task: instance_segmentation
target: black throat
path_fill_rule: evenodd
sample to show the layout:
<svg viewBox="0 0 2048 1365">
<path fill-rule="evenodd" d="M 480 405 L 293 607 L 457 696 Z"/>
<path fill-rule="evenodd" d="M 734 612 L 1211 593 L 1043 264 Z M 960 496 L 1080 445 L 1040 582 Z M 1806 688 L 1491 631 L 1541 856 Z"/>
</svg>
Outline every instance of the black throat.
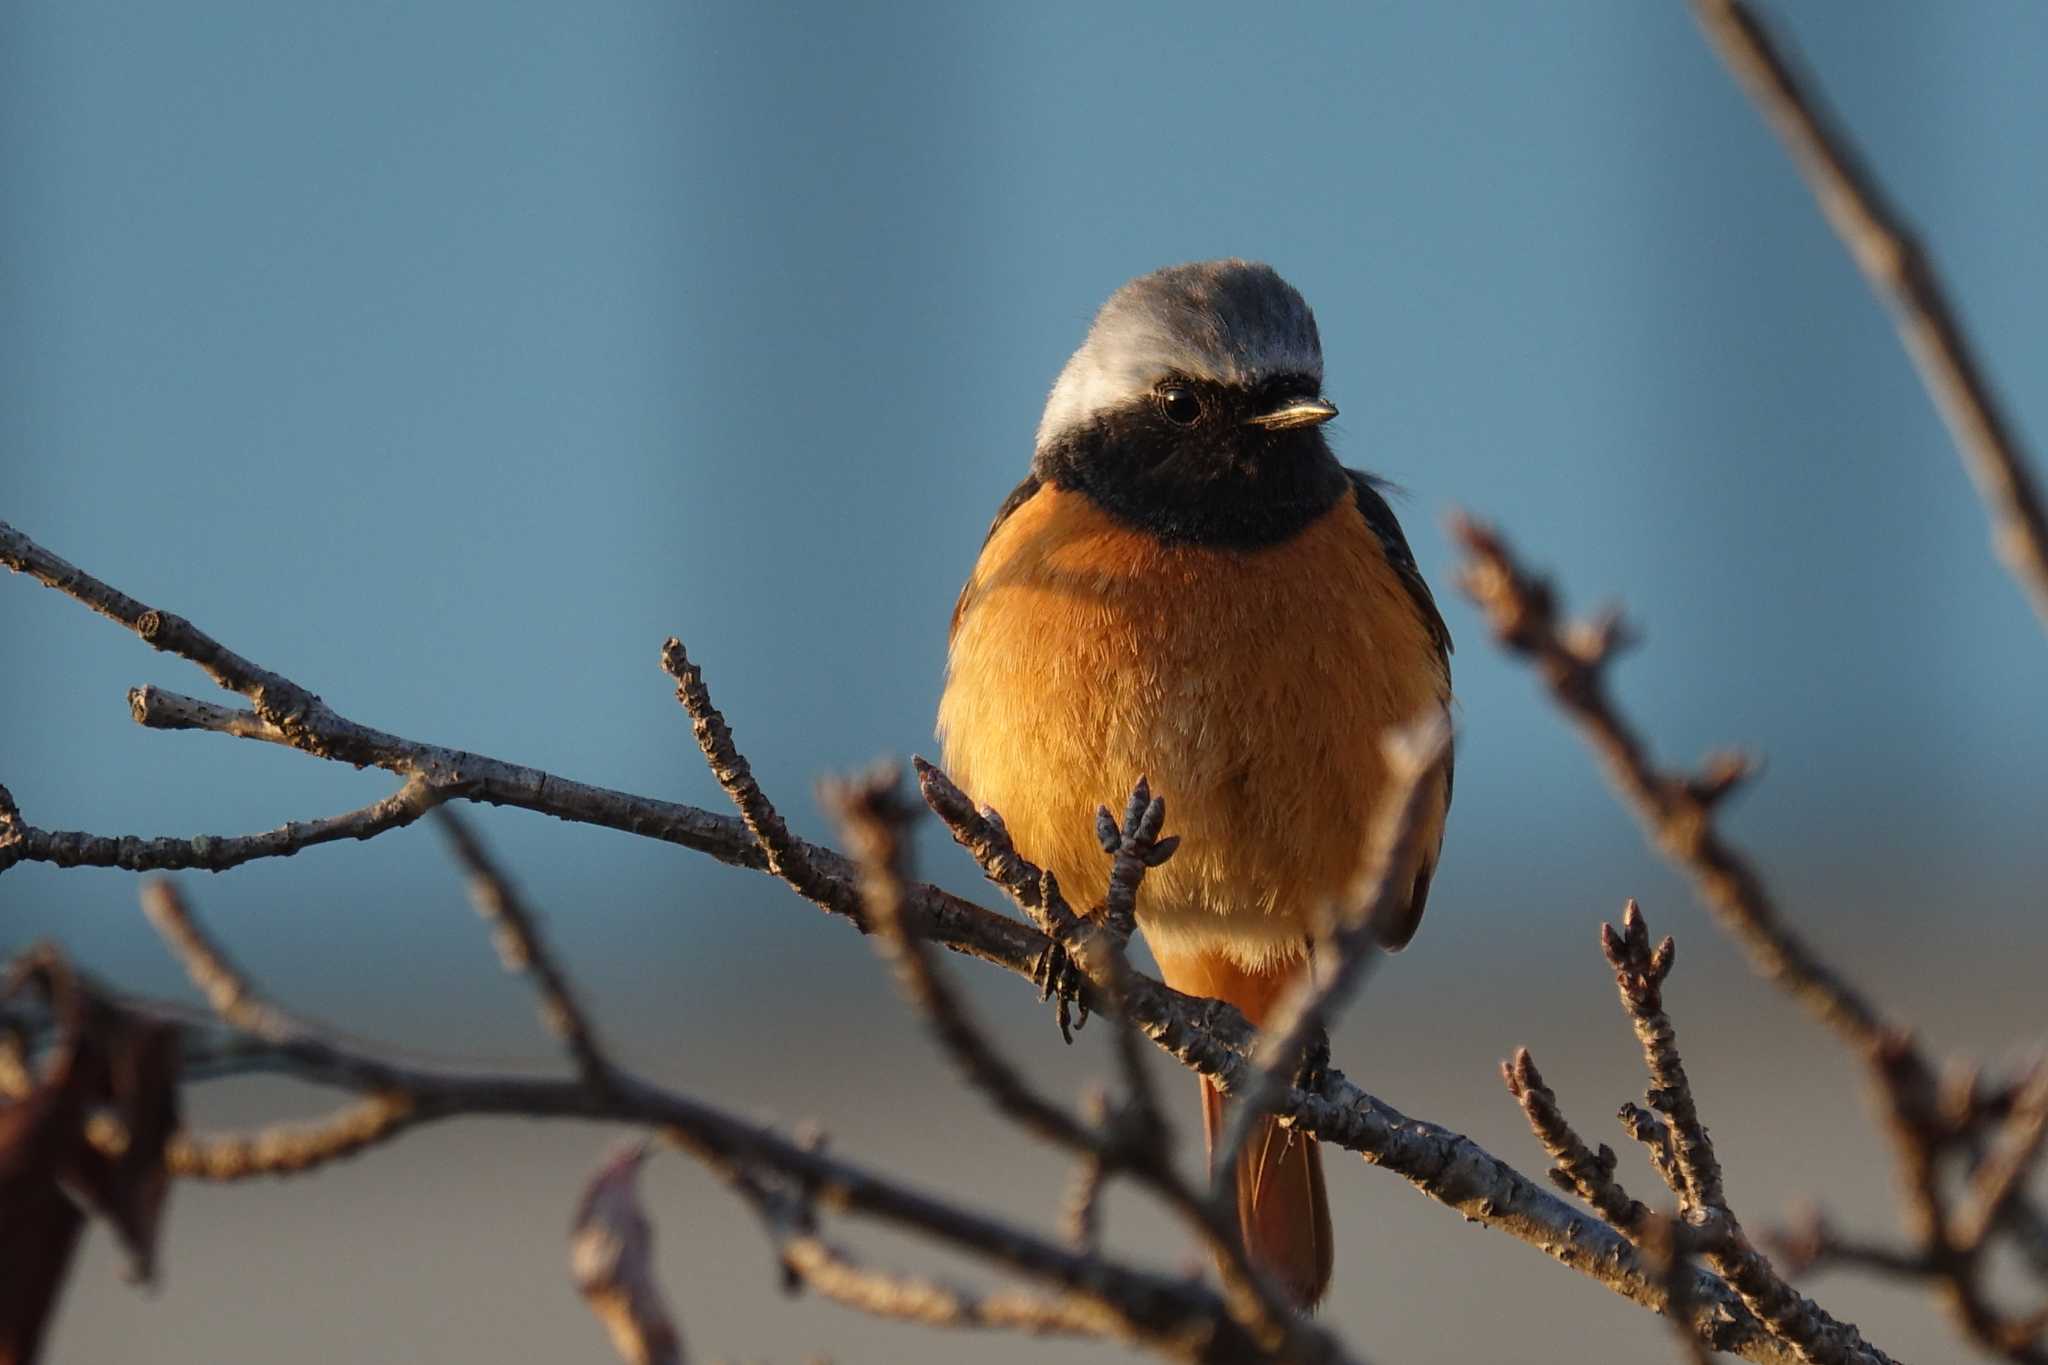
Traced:
<svg viewBox="0 0 2048 1365">
<path fill-rule="evenodd" d="M 1155 535 L 1164 542 L 1251 550 L 1285 542 L 1329 511 L 1351 486 L 1319 427 L 1272 431 L 1243 423 L 1235 405 L 1209 407 L 1202 422 L 1190 427 L 1173 425 L 1147 400 L 1102 415 L 1048 442 L 1034 457 L 1033 472 L 1045 483 L 1084 494 L 1120 522 Z"/>
</svg>

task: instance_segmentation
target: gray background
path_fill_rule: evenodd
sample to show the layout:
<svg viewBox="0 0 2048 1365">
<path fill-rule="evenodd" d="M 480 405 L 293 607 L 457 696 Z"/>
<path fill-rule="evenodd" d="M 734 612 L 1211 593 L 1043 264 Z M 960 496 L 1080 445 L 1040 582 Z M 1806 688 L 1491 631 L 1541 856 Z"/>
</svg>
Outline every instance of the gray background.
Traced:
<svg viewBox="0 0 2048 1365">
<path fill-rule="evenodd" d="M 1441 516 L 1454 505 L 1496 517 L 1586 605 L 1620 596 L 1648 638 L 1619 674 L 1623 697 L 1670 757 L 1738 742 L 1771 764 L 1731 818 L 1803 925 L 1945 1051 L 2039 1039 L 2047 647 L 1987 550 L 1983 516 L 1886 323 L 1771 139 L 1674 2 L 1252 7 L 281 5 L 71 3 L 0 6 L 0 516 L 114 583 L 191 618 L 364 721 L 635 790 L 720 806 L 654 658 L 665 633 L 688 639 L 769 790 L 815 835 L 811 780 L 885 752 L 928 751 L 949 607 L 993 507 L 1022 471 L 1044 390 L 1106 292 L 1157 264 L 1229 253 L 1270 259 L 1319 309 L 1343 455 L 1404 485 L 1400 509 L 1456 632 L 1464 746 L 1446 860 L 1417 944 L 1378 978 L 1337 1039 L 1338 1065 L 1395 1104 L 1461 1128 L 1533 1172 L 1541 1161 L 1491 1068 L 1528 1042 L 1589 1132 L 1641 1082 L 1592 932 L 1631 893 L 1684 948 L 1671 1000 L 1741 1208 L 1759 1223 L 1807 1191 L 1865 1231 L 1891 1229 L 1883 1151 L 1843 1057 L 1754 978 L 1640 843 L 1578 746 L 1453 590 Z M 564 1272 L 562 1233 L 579 1181 L 613 1138 L 589 1127 L 453 1124 L 293 1185 L 177 1191 L 158 1294 L 128 1291 L 98 1235 L 55 1329 L 56 1361 L 605 1359 Z M 962 1097 L 856 937 L 765 881 L 624 836 L 498 811 L 483 816 L 623 1050 L 666 1080 L 778 1119 L 820 1118 L 846 1152 L 1049 1223 L 1064 1172 Z M 1926 232 L 2023 430 L 2048 433 L 2048 180 L 2048 8 L 1974 2 L 1777 6 L 1884 177 Z M 131 726 L 121 693 L 143 680 L 204 692 L 204 678 L 25 579 L 0 584 L 0 776 L 38 825 L 151 834 L 253 830 L 362 803 L 387 783 L 270 747 Z M 184 882 L 212 925 L 280 996 L 348 1027 L 446 1056 L 550 1062 L 521 990 L 502 978 L 431 832 L 422 829 Z M 1664 1353 L 1659 1324 L 1518 1244 L 1468 1228 L 1388 1175 L 1338 1162 L 1339 1281 L 1326 1315 L 1378 1360 L 1637 1359 Z M 746 1215 L 682 1159 L 651 1168 L 665 1283 L 700 1356 L 861 1361 L 1035 1358 L 1031 1344 L 934 1338 L 781 1296 Z M 120 874 L 17 867 L 0 880 L 0 948 L 48 934 L 124 985 L 182 991 Z M 959 964 L 959 975 L 1037 1073 L 1063 1092 L 1107 1071 L 1097 1035 L 1069 1053 L 1020 983 Z M 1915 1292 L 1831 1278 L 1825 1296 L 1897 1353 L 1953 1356 Z M 209 1124 L 317 1111 L 325 1098 L 285 1087 L 214 1087 L 197 1098 Z M 1186 1259 L 1184 1238 L 1126 1200 L 1111 1208 L 1114 1240 L 1162 1265 Z M 927 870 L 973 893 L 974 871 L 927 836 Z"/>
</svg>

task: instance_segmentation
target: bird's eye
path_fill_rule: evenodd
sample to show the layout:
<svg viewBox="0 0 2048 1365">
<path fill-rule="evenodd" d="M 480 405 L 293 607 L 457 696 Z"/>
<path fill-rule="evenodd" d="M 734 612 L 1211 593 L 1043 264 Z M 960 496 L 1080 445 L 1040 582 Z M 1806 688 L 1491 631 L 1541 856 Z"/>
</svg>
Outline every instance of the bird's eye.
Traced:
<svg viewBox="0 0 2048 1365">
<path fill-rule="evenodd" d="M 1157 399 L 1160 410 L 1170 422 L 1182 426 L 1192 426 L 1200 419 L 1202 412 L 1201 402 L 1192 388 L 1181 384 L 1166 384 L 1157 389 Z"/>
</svg>

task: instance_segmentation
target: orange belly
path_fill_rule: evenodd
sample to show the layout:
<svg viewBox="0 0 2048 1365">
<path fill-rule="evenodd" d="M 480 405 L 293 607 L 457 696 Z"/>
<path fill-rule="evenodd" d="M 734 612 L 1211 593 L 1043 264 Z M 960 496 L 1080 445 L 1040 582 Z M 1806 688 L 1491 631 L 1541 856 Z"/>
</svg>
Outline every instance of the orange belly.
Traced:
<svg viewBox="0 0 2048 1365">
<path fill-rule="evenodd" d="M 1179 853 L 1144 882 L 1139 921 L 1156 956 L 1220 955 L 1251 971 L 1271 970 L 1301 955 L 1309 928 L 1361 871 L 1373 807 L 1386 781 L 1378 740 L 1386 729 L 1448 704 L 1448 675 L 1423 619 L 1349 495 L 1292 541 L 1251 551 L 1170 545 L 1119 524 L 1080 494 L 1044 487 L 996 527 L 969 581 L 954 632 L 938 727 L 948 770 L 968 793 L 1003 814 L 1021 852 L 1051 869 L 1078 907 L 1099 901 L 1109 865 L 1091 833 L 1097 804 L 1119 810 L 1140 774 L 1168 801 L 1168 831 L 1184 837 Z M 1430 822 L 1417 846 L 1433 862 L 1445 806 L 1440 788 L 1426 804 Z"/>
</svg>

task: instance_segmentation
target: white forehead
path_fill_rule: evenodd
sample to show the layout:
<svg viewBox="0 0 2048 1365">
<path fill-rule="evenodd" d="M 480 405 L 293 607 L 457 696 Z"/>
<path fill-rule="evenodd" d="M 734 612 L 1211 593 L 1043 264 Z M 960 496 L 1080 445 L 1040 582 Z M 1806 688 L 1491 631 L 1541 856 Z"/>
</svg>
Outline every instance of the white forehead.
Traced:
<svg viewBox="0 0 2048 1365">
<path fill-rule="evenodd" d="M 1267 265 L 1231 259 L 1170 267 L 1135 279 L 1118 289 L 1103 305 L 1082 345 L 1069 360 L 1052 388 L 1036 437 L 1043 448 L 1052 437 L 1147 393 L 1169 374 L 1248 387 L 1275 375 L 1304 375 L 1320 383 L 1323 371 L 1319 337 L 1313 314 L 1303 297 Z"/>
</svg>

